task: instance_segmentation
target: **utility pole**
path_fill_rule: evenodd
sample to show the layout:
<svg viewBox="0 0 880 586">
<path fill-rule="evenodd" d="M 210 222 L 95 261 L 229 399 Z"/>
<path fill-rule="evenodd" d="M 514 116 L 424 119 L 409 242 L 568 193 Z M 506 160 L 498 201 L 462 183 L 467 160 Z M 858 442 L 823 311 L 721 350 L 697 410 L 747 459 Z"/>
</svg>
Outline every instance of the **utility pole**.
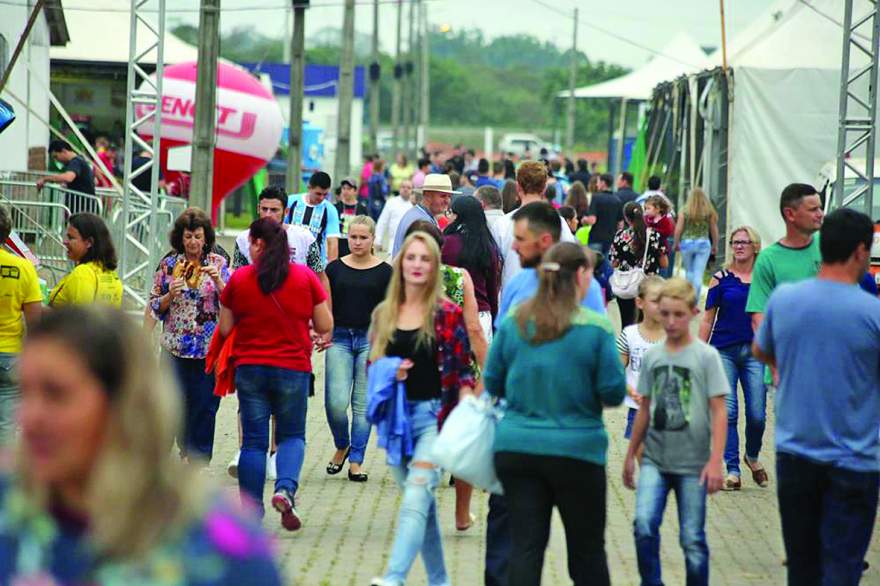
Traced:
<svg viewBox="0 0 880 586">
<path fill-rule="evenodd" d="M 201 0 L 198 39 L 199 43 L 198 54 L 195 107 L 194 134 L 192 145 L 190 204 L 212 214 L 213 210 L 213 172 L 215 140 L 217 76 L 219 45 L 220 0 Z"/>
<path fill-rule="evenodd" d="M 404 103 L 404 139 L 405 141 L 403 149 L 408 158 L 412 159 L 413 128 L 413 124 L 415 120 L 414 115 L 415 87 L 413 81 L 415 76 L 414 67 L 415 52 L 414 47 L 415 43 L 414 30 L 415 0 L 409 0 L 409 12 L 407 52 L 404 83 L 405 87 L 404 94 L 405 98 Z"/>
<path fill-rule="evenodd" d="M 373 23 L 372 54 L 372 62 L 369 69 L 369 74 L 370 86 L 369 90 L 370 108 L 369 114 L 370 126 L 370 148 L 372 153 L 378 153 L 378 130 L 380 114 L 379 104 L 380 100 L 380 89 L 381 69 L 379 61 L 379 0 L 374 0 Z"/>
<path fill-rule="evenodd" d="M 344 19 L 342 35 L 342 48 L 337 89 L 338 108 L 337 139 L 334 174 L 334 178 L 337 183 L 349 174 L 351 169 L 350 159 L 351 141 L 351 115 L 353 96 L 354 40 L 355 33 L 354 28 L 355 0 L 345 0 Z"/>
<path fill-rule="evenodd" d="M 429 40 L 429 32 L 427 16 L 428 7 L 426 2 L 422 0 L 421 5 L 422 27 L 421 64 L 421 79 L 420 120 L 420 124 L 422 131 L 422 135 L 419 139 L 419 146 L 426 144 L 429 120 L 430 116 L 430 91 Z"/>
<path fill-rule="evenodd" d="M 401 79 L 403 72 L 403 68 L 401 64 L 401 39 L 402 17 L 402 0 L 398 0 L 397 5 L 396 49 L 392 98 L 392 147 L 393 157 L 398 152 L 400 144 L 400 120 L 401 98 Z"/>
<path fill-rule="evenodd" d="M 288 147 L 286 185 L 287 193 L 298 193 L 300 188 L 302 169 L 302 121 L 303 117 L 304 79 L 305 10 L 309 5 L 309 0 L 292 0 L 293 10 L 293 33 L 290 56 L 289 118 Z"/>
<path fill-rule="evenodd" d="M 569 93 L 567 107 L 567 121 L 565 143 L 565 152 L 574 160 L 574 143 L 575 121 L 576 104 L 575 97 L 575 89 L 577 74 L 577 42 L 578 20 L 578 9 L 575 7 L 574 14 L 573 40 L 570 64 Z"/>
</svg>

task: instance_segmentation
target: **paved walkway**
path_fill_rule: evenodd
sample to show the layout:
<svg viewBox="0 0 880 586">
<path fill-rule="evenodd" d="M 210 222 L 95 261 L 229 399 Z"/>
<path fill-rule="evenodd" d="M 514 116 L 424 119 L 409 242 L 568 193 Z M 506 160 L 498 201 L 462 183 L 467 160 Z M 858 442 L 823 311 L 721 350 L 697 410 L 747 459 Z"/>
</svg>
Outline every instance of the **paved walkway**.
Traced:
<svg viewBox="0 0 880 586">
<path fill-rule="evenodd" d="M 323 396 L 317 396 L 309 400 L 306 459 L 302 473 L 299 510 L 305 523 L 302 531 L 292 534 L 281 529 L 276 514 L 268 513 L 264 525 L 277 536 L 282 563 L 289 583 L 307 586 L 368 585 L 371 578 L 383 574 L 393 536 L 399 502 L 398 491 L 384 463 L 384 455 L 371 439 L 365 466 L 371 477 L 366 485 L 348 482 L 345 471 L 334 477 L 328 476 L 324 469 L 334 450 L 323 410 Z M 772 423 L 772 404 L 770 400 L 768 430 L 762 459 L 771 474 L 771 487 L 761 490 L 746 476 L 742 492 L 718 494 L 710 498 L 707 527 L 711 556 L 711 583 L 720 585 L 785 584 L 784 554 L 776 502 Z M 634 494 L 623 487 L 619 474 L 627 445 L 622 436 L 625 421 L 623 408 L 607 410 L 605 419 L 611 438 L 609 454 L 606 547 L 613 585 L 638 585 L 632 530 Z M 472 509 L 478 520 L 472 529 L 460 534 L 454 527 L 454 491 L 444 485 L 438 492 L 446 561 L 454 585 L 482 585 L 487 494 L 475 494 Z M 225 466 L 237 448 L 236 400 L 233 396 L 222 401 L 217 426 L 215 457 L 209 473 L 232 491 L 236 482 L 225 474 Z M 678 542 L 675 503 L 671 496 L 663 526 L 661 555 L 664 565 L 664 580 L 671 585 L 684 583 L 684 561 Z M 567 572 L 564 533 L 560 522 L 556 516 L 545 561 L 543 585 L 570 584 Z M 876 530 L 868 556 L 872 567 L 864 576 L 863 584 L 880 585 L 880 530 Z M 419 560 L 411 573 L 410 584 L 426 584 L 425 573 Z M 323 357 L 315 357 L 318 390 L 323 389 Z M 266 483 L 266 503 L 271 497 L 271 484 Z"/>
</svg>

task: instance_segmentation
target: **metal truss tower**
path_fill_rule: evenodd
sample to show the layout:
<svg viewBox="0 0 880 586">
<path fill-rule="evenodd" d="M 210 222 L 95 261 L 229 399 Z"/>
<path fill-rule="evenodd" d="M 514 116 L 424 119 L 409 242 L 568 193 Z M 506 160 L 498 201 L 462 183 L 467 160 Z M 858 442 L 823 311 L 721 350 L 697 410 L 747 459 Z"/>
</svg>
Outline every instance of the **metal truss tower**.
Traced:
<svg viewBox="0 0 880 586">
<path fill-rule="evenodd" d="M 873 217 L 873 190 L 876 129 L 878 67 L 878 49 L 880 45 L 880 3 L 876 0 L 845 0 L 844 33 L 842 57 L 836 182 L 834 188 L 834 207 L 846 206 L 864 196 L 865 211 L 876 221 L 880 218 Z M 844 180 L 848 169 L 858 177 L 855 190 L 844 198 Z M 853 161 L 853 154 L 864 154 L 865 162 L 864 169 Z M 855 4 L 868 5 L 860 14 L 854 16 Z M 867 60 L 864 65 L 853 66 L 853 62 L 858 60 L 860 64 L 863 58 Z"/>
<path fill-rule="evenodd" d="M 126 298 L 137 308 L 143 308 L 147 302 L 153 274 L 165 235 L 158 234 L 159 184 L 159 162 L 161 126 L 161 106 L 164 64 L 165 0 L 155 0 L 156 8 L 146 6 L 150 0 L 131 0 L 129 60 L 128 64 L 124 179 L 121 217 L 116 223 L 120 265 L 119 270 Z M 150 190 L 147 194 L 131 182 L 144 173 L 150 173 Z M 143 150 L 152 155 L 136 169 L 132 169 L 132 161 Z M 138 129 L 152 124 L 152 141 L 148 143 L 138 133 Z M 151 78 L 147 68 L 155 62 L 155 76 Z"/>
</svg>

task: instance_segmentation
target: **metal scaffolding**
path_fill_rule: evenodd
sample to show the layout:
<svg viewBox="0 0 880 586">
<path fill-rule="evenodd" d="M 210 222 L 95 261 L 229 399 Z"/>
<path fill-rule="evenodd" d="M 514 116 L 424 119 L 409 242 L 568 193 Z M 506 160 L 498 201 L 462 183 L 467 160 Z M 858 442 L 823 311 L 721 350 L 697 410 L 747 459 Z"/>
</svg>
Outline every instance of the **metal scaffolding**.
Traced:
<svg viewBox="0 0 880 586">
<path fill-rule="evenodd" d="M 845 0 L 844 33 L 841 72 L 837 169 L 833 200 L 835 208 L 849 205 L 864 196 L 864 206 L 867 213 L 873 217 L 873 191 L 876 126 L 878 51 L 880 44 L 880 5 L 877 0 L 868 0 L 870 5 L 865 14 L 854 16 L 854 0 Z M 855 189 L 844 198 L 844 182 L 847 169 L 853 172 L 857 177 Z M 864 154 L 865 161 L 864 170 L 851 159 L 855 153 Z M 867 64 L 853 68 L 853 64 L 860 56 L 867 59 Z"/>
<path fill-rule="evenodd" d="M 164 234 L 159 234 L 159 163 L 165 26 L 165 0 L 157 0 L 157 8 L 146 9 L 146 4 L 151 0 L 131 0 L 129 57 L 127 87 L 124 187 L 121 215 L 114 223 L 120 258 L 119 271 L 126 297 L 138 309 L 146 305 L 159 250 L 163 247 Z M 150 192 L 144 193 L 132 181 L 144 173 L 150 173 Z M 151 156 L 135 169 L 131 168 L 134 156 L 145 150 Z M 152 124 L 152 141 L 148 144 L 137 131 L 148 124 Z M 152 78 L 146 70 L 155 62 L 155 74 Z M 138 50 L 140 40 L 144 50 Z M 139 40 L 139 35 L 148 38 Z"/>
</svg>

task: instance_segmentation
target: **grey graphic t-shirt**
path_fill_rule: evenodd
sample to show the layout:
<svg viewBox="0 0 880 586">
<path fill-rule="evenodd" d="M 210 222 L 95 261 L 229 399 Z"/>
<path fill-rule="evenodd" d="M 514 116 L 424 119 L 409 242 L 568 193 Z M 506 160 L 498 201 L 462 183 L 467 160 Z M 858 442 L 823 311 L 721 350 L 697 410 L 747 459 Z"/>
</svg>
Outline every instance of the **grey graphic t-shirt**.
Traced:
<svg viewBox="0 0 880 586">
<path fill-rule="evenodd" d="M 676 352 L 669 352 L 663 343 L 652 346 L 644 355 L 637 391 L 643 396 L 651 399 L 650 423 L 646 439 L 644 455 L 664 473 L 698 475 L 708 460 L 711 452 L 711 430 L 709 398 L 728 394 L 730 390 L 720 357 L 716 349 L 702 341 L 694 340 L 690 345 Z"/>
</svg>

